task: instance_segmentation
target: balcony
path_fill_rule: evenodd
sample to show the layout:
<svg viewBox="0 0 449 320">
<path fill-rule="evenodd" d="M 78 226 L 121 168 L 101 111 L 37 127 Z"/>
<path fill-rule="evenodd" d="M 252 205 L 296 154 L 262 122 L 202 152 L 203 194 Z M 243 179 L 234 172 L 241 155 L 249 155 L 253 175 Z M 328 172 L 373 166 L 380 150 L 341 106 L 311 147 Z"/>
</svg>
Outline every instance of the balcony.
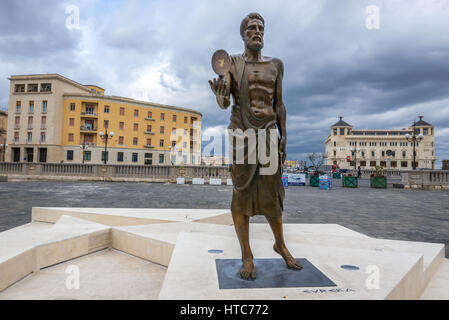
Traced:
<svg viewBox="0 0 449 320">
<path fill-rule="evenodd" d="M 153 145 L 145 144 L 144 147 L 147 148 L 152 149 L 155 147 Z"/>
<path fill-rule="evenodd" d="M 155 121 L 155 119 L 151 117 L 146 117 L 145 120 L 154 121 Z"/>
<path fill-rule="evenodd" d="M 81 112 L 81 117 L 92 118 L 96 118 L 98 117 L 97 113 L 93 112 Z"/>
<path fill-rule="evenodd" d="M 146 130 L 146 131 L 143 132 L 146 134 L 154 135 L 155 133 L 156 132 Z"/>
<path fill-rule="evenodd" d="M 80 131 L 91 132 L 96 132 L 98 129 L 94 127 L 90 126 L 80 126 Z"/>
</svg>

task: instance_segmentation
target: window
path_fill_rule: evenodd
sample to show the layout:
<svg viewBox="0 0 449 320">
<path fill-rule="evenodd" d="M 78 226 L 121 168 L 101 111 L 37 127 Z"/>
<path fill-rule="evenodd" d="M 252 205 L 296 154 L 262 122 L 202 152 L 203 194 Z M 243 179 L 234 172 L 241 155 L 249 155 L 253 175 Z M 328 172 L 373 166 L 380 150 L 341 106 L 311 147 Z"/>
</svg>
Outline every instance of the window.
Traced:
<svg viewBox="0 0 449 320">
<path fill-rule="evenodd" d="M 28 132 L 27 135 L 27 142 L 30 143 L 32 142 L 32 132 Z"/>
<path fill-rule="evenodd" d="M 134 131 L 138 131 L 138 124 L 136 123 L 133 124 L 133 129 Z"/>
<path fill-rule="evenodd" d="M 133 145 L 137 145 L 138 143 L 138 138 L 137 137 L 133 137 Z"/>
<path fill-rule="evenodd" d="M 19 132 L 14 132 L 14 142 L 17 143 L 19 142 Z"/>
<path fill-rule="evenodd" d="M 29 116 L 28 119 L 28 129 L 32 129 L 33 127 L 33 116 Z"/>
<path fill-rule="evenodd" d="M 333 141 L 335 142 L 333 143 L 335 148 L 337 145 L 336 141 Z"/>
<path fill-rule="evenodd" d="M 21 101 L 17 101 L 16 104 L 16 113 L 20 113 L 21 111 Z"/>
<path fill-rule="evenodd" d="M 333 130 L 333 134 L 336 135 L 337 135 L 338 131 L 337 128 L 334 128 Z"/>
<path fill-rule="evenodd" d="M 370 167 L 375 167 L 377 165 L 376 162 L 377 161 L 370 161 Z"/>
<path fill-rule="evenodd" d="M 38 92 L 38 84 L 28 84 L 27 91 L 28 92 Z"/>
<path fill-rule="evenodd" d="M 365 151 L 361 151 L 361 156 L 364 157 L 365 157 Z"/>
<path fill-rule="evenodd" d="M 183 147 L 184 149 L 187 148 L 187 142 L 183 142 Z"/>
<path fill-rule="evenodd" d="M 110 113 L 110 107 L 106 105 L 104 107 L 104 113 Z"/>
<path fill-rule="evenodd" d="M 119 130 L 124 130 L 124 122 L 119 122 Z"/>
<path fill-rule="evenodd" d="M 344 135 L 345 133 L 345 129 L 344 128 L 340 128 L 340 135 Z"/>
<path fill-rule="evenodd" d="M 405 159 L 406 155 L 406 151 L 402 151 L 402 157 L 404 157 Z"/>
<path fill-rule="evenodd" d="M 382 151 L 382 157 L 385 157 L 385 151 Z"/>
<path fill-rule="evenodd" d="M 397 166 L 397 162 L 395 161 L 391 161 L 390 167 L 391 165 L 392 168 L 396 168 Z"/>
<path fill-rule="evenodd" d="M 164 154 L 159 154 L 159 162 L 160 164 L 164 163 Z"/>
<path fill-rule="evenodd" d="M 175 122 L 177 121 L 177 116 L 175 115 L 172 116 L 172 121 Z"/>
<path fill-rule="evenodd" d="M 110 128 L 109 127 L 109 120 L 104 120 L 104 129 Z"/>
<path fill-rule="evenodd" d="M 15 91 L 16 93 L 25 92 L 25 84 L 16 84 L 15 87 Z"/>
<path fill-rule="evenodd" d="M 27 112 L 31 113 L 34 113 L 34 101 L 30 101 L 29 104 L 29 111 Z"/>
<path fill-rule="evenodd" d="M 42 104 L 42 113 L 47 113 L 47 101 L 43 101 Z"/>
<path fill-rule="evenodd" d="M 20 116 L 16 116 L 15 119 L 15 129 L 20 129 Z"/>
<path fill-rule="evenodd" d="M 70 111 L 75 111 L 76 107 L 75 103 L 70 103 Z"/>
<path fill-rule="evenodd" d="M 122 152 L 118 152 L 117 155 L 117 162 L 123 162 L 124 157 L 124 153 Z"/>
<path fill-rule="evenodd" d="M 132 162 L 136 163 L 137 161 L 138 163 L 138 153 L 132 153 Z"/>
<path fill-rule="evenodd" d="M 150 132 L 152 131 L 152 125 L 147 125 L 147 131 Z"/>
<path fill-rule="evenodd" d="M 164 141 L 162 138 L 160 141 L 160 147 L 164 147 Z"/>
<path fill-rule="evenodd" d="M 161 113 L 160 118 L 160 120 L 165 120 L 165 114 L 163 113 Z"/>
<path fill-rule="evenodd" d="M 108 157 L 109 151 L 102 151 L 101 157 L 101 161 L 103 162 L 107 162 L 108 161 Z"/>
<path fill-rule="evenodd" d="M 184 136 L 187 136 L 188 132 L 187 129 L 184 129 Z"/>
<path fill-rule="evenodd" d="M 334 149 L 333 154 L 335 157 L 337 152 L 335 150 Z"/>
<path fill-rule="evenodd" d="M 74 134 L 73 133 L 69 133 L 68 136 L 68 140 L 69 142 L 73 142 L 74 140 Z"/>
<path fill-rule="evenodd" d="M 188 122 L 188 117 L 184 117 L 184 123 L 187 124 Z"/>
<path fill-rule="evenodd" d="M 124 136 L 119 136 L 118 143 L 119 145 L 123 145 L 124 143 Z"/>
<path fill-rule="evenodd" d="M 386 167 L 386 161 L 380 161 L 380 166 L 382 167 Z"/>
<path fill-rule="evenodd" d="M 40 142 L 43 143 L 47 142 L 46 141 L 46 133 L 45 132 L 41 132 L 41 138 Z"/>
<path fill-rule="evenodd" d="M 148 138 L 147 141 L 147 145 L 150 146 L 151 144 L 151 138 Z"/>
<path fill-rule="evenodd" d="M 401 161 L 401 167 L 404 168 L 408 167 L 408 162 L 406 161 Z"/>
<path fill-rule="evenodd" d="M 72 161 L 74 158 L 74 151 L 72 150 L 67 150 L 67 155 L 66 159 L 69 161 Z"/>
<path fill-rule="evenodd" d="M 360 161 L 360 166 L 362 167 L 366 167 L 366 161 Z"/>
<path fill-rule="evenodd" d="M 91 161 L 91 151 L 84 151 L 84 161 Z"/>
<path fill-rule="evenodd" d="M 139 115 L 139 111 L 140 110 L 136 109 L 134 111 L 134 117 L 138 117 Z"/>
<path fill-rule="evenodd" d="M 42 116 L 41 119 L 41 129 L 46 129 L 46 116 Z"/>
<path fill-rule="evenodd" d="M 160 133 L 163 134 L 164 132 L 164 126 L 161 126 L 160 129 Z"/>
<path fill-rule="evenodd" d="M 151 120 L 152 116 L 152 111 L 148 111 L 147 119 L 148 118 L 150 118 Z"/>
<path fill-rule="evenodd" d="M 125 108 L 124 107 L 120 107 L 120 116 L 124 116 L 125 114 Z"/>
<path fill-rule="evenodd" d="M 74 126 L 75 120 L 74 118 L 69 118 L 69 126 Z"/>
<path fill-rule="evenodd" d="M 39 91 L 44 92 L 50 92 L 52 87 L 51 88 L 51 83 L 42 83 L 41 86 L 41 90 Z"/>
<path fill-rule="evenodd" d="M 429 131 L 428 128 L 423 128 L 423 135 L 428 135 Z"/>
<path fill-rule="evenodd" d="M 176 145 L 176 141 L 172 141 L 172 147 L 174 148 Z"/>
</svg>

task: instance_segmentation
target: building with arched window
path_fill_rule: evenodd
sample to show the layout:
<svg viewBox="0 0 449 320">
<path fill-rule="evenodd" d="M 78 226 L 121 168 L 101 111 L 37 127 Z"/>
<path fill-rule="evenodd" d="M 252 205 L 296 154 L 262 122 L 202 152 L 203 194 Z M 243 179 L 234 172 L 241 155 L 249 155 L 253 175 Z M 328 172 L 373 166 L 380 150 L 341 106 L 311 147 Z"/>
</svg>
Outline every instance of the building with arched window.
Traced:
<svg viewBox="0 0 449 320">
<path fill-rule="evenodd" d="M 325 141 L 325 147 L 326 165 L 336 164 L 343 169 L 351 169 L 361 167 L 361 169 L 371 169 L 379 166 L 391 169 L 400 169 L 409 170 L 413 168 L 413 143 L 406 139 L 407 134 L 412 135 L 415 126 L 415 135 L 422 135 L 423 139 L 416 143 L 415 149 L 416 153 L 416 168 L 423 168 L 434 169 L 436 160 L 435 151 L 435 141 L 434 126 L 424 121 L 421 115 L 418 121 L 407 128 L 399 129 L 384 129 L 380 130 L 360 129 L 354 129 L 353 126 L 343 121 L 343 117 L 329 129 L 332 131 Z"/>
</svg>

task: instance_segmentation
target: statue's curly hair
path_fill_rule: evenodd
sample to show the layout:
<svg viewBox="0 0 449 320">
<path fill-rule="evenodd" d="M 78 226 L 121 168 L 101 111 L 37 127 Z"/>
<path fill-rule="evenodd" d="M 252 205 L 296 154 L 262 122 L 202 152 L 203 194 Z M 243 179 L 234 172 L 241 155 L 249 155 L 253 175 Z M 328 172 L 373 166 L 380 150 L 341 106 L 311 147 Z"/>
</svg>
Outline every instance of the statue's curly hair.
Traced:
<svg viewBox="0 0 449 320">
<path fill-rule="evenodd" d="M 240 32 L 242 39 L 244 36 L 244 35 L 248 22 L 253 19 L 257 19 L 261 21 L 265 27 L 265 23 L 263 17 L 258 13 L 249 13 L 242 21 L 240 27 Z"/>
</svg>

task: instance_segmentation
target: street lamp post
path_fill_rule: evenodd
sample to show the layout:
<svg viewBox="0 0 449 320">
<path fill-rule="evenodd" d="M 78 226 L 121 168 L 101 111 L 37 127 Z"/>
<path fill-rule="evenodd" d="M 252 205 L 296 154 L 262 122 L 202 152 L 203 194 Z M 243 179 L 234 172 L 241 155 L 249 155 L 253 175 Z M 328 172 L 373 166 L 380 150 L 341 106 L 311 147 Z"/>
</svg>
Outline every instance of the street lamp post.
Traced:
<svg viewBox="0 0 449 320">
<path fill-rule="evenodd" d="M 99 133 L 100 137 L 104 140 L 105 143 L 104 164 L 107 164 L 107 146 L 108 140 L 112 138 L 114 135 L 113 131 L 108 134 L 107 128 L 104 134 L 101 130 Z"/>
<path fill-rule="evenodd" d="M 421 133 L 418 135 L 416 135 L 416 120 L 415 118 L 413 125 L 413 130 L 412 135 L 411 135 L 407 133 L 405 136 L 406 140 L 412 143 L 413 147 L 413 161 L 412 166 L 413 170 L 416 170 L 416 146 L 417 142 L 420 142 L 424 137 Z"/>
<path fill-rule="evenodd" d="M 354 169 L 357 170 L 357 153 L 361 151 L 361 149 L 359 148 L 352 148 L 351 146 L 350 151 L 353 153 L 354 157 Z"/>
<path fill-rule="evenodd" d="M 83 142 L 80 146 L 80 147 L 82 150 L 82 162 L 84 165 L 85 157 L 85 150 L 88 149 L 88 146 L 84 140 Z"/>
<path fill-rule="evenodd" d="M 0 148 L 3 148 L 3 157 L 2 161 L 5 162 L 6 156 L 6 149 L 8 146 L 8 144 L 4 143 L 6 144 L 0 144 Z"/>
</svg>

